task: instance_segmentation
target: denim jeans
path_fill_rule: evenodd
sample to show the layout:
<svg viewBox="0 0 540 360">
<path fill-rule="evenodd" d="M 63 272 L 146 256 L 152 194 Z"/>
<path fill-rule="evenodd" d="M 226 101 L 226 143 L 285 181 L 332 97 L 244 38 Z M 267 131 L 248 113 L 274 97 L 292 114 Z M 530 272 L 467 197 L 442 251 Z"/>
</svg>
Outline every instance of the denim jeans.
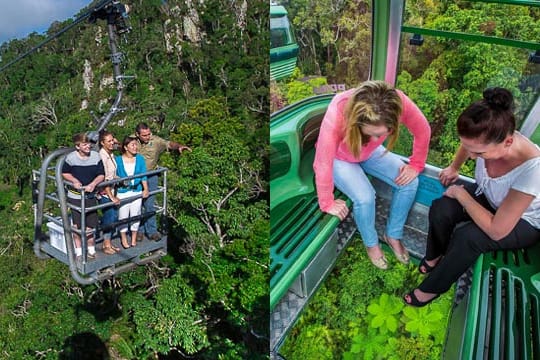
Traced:
<svg viewBox="0 0 540 360">
<path fill-rule="evenodd" d="M 152 215 L 141 222 L 141 227 L 139 228 L 139 232 L 143 232 L 148 236 L 158 233 L 156 215 Z M 143 204 L 144 209 L 143 214 L 150 211 L 155 211 L 155 203 L 156 195 L 150 195 L 148 198 L 144 199 Z M 148 188 L 150 192 L 157 190 L 158 186 L 158 175 L 153 175 L 147 177 Z"/>
<path fill-rule="evenodd" d="M 102 208 L 101 227 L 104 228 L 103 235 L 104 239 L 111 239 L 111 235 L 115 232 L 115 229 L 107 227 L 117 221 L 118 217 L 118 212 L 116 206 L 111 206 L 103 209 Z M 99 204 L 113 203 L 107 196 L 101 196 L 99 200 Z"/>
<path fill-rule="evenodd" d="M 414 200 L 418 184 L 418 177 L 405 186 L 399 186 L 394 183 L 394 179 L 398 176 L 400 167 L 405 163 L 395 154 L 387 151 L 383 146 L 379 146 L 367 160 L 359 163 L 352 163 L 335 159 L 333 165 L 333 176 L 335 186 L 353 201 L 353 215 L 359 232 L 366 247 L 373 247 L 379 244 L 375 224 L 376 207 L 375 202 L 375 191 L 366 174 L 381 180 L 392 187 L 393 191 L 388 220 L 386 226 L 386 236 L 400 240 L 403 236 L 403 228 Z"/>
</svg>

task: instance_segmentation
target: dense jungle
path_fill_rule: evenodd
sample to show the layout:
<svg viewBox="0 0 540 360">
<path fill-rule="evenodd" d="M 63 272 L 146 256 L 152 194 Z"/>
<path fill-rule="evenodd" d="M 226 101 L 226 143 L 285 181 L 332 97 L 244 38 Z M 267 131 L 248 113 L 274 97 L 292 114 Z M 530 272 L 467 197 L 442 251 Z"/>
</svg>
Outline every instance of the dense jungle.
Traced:
<svg viewBox="0 0 540 360">
<path fill-rule="evenodd" d="M 493 86 L 503 86 L 511 90 L 515 98 L 518 121 L 522 120 L 536 99 L 539 87 L 537 74 L 540 65 L 528 62 L 529 54 L 525 50 L 494 44 L 440 38 L 433 36 L 425 36 L 423 46 L 409 46 L 409 36 L 403 36 L 396 82 L 396 87 L 404 91 L 416 103 L 426 116 L 432 128 L 432 140 L 428 163 L 445 168 L 450 162 L 459 143 L 455 129 L 455 123 L 458 115 L 468 104 L 480 98 L 484 89 Z M 325 84 L 342 84 L 348 89 L 369 78 L 371 51 L 371 32 L 372 16 L 371 1 L 325 0 L 314 3 L 310 0 L 287 0 L 280 3 L 287 8 L 289 18 L 293 26 L 299 49 L 297 69 L 291 78 L 285 81 L 271 83 L 271 112 L 315 94 L 315 89 Z M 406 0 L 403 15 L 404 25 L 484 36 L 536 42 L 540 37 L 540 8 L 531 6 L 504 6 L 500 4 L 469 1 L 439 0 Z M 402 154 L 410 153 L 411 139 L 406 130 L 400 132 L 402 137 L 394 152 Z M 472 163 L 468 163 L 463 169 L 464 174 L 472 175 Z M 531 137 L 536 142 L 540 141 L 540 131 Z"/>
<path fill-rule="evenodd" d="M 116 94 L 105 21 L 83 22 L 0 73 L 0 292 L 0 359 L 255 359 L 268 357 L 268 215 L 267 156 L 269 103 L 268 96 L 268 3 L 263 1 L 227 0 L 184 1 L 128 0 L 130 32 L 122 35 L 118 44 L 124 56 L 123 72 L 134 77 L 128 81 L 120 111 L 107 126 L 118 139 L 133 132 L 137 122 L 147 122 L 155 134 L 191 147 L 192 152 L 181 154 L 164 153 L 159 163 L 169 169 L 168 192 L 168 255 L 159 261 L 95 285 L 81 286 L 71 279 L 67 266 L 53 259 L 40 261 L 33 253 L 33 215 L 31 185 L 31 169 L 38 169 L 47 154 L 60 147 L 71 146 L 72 134 L 95 129 L 96 119 L 108 111 Z M 52 23 L 46 33 L 6 42 L 0 46 L 1 66 L 35 46 L 74 20 Z"/>
</svg>

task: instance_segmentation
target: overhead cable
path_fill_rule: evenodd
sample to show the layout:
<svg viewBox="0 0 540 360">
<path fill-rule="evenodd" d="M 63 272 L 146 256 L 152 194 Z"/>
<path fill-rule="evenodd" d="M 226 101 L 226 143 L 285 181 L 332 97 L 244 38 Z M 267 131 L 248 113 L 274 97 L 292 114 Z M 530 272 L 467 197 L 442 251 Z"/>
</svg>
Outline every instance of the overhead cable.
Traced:
<svg viewBox="0 0 540 360">
<path fill-rule="evenodd" d="M 102 9 L 114 1 L 112 0 L 102 0 L 99 4 L 74 20 L 73 22 L 56 33 L 50 36 L 46 39 L 31 49 L 20 55 L 6 64 L 0 68 L 0 73 L 19 61 L 38 50 L 40 48 L 64 33 L 81 22 L 85 20 L 93 14 L 93 13 Z"/>
</svg>

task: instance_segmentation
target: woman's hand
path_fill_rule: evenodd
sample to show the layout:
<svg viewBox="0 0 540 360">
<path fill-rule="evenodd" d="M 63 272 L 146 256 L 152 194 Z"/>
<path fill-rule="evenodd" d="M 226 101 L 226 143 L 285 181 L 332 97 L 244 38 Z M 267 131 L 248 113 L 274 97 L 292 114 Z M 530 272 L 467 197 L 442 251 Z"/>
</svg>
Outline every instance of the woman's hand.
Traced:
<svg viewBox="0 0 540 360">
<path fill-rule="evenodd" d="M 439 173 L 439 178 L 441 182 L 444 186 L 447 186 L 457 180 L 459 176 L 459 172 L 452 166 L 448 166 Z"/>
<path fill-rule="evenodd" d="M 399 175 L 395 178 L 394 182 L 398 185 L 401 186 L 409 184 L 412 181 L 418 176 L 418 172 L 408 164 L 404 164 L 406 165 L 401 166 L 399 171 L 400 171 Z"/>
<path fill-rule="evenodd" d="M 464 185 L 452 185 L 450 186 L 449 186 L 443 194 L 443 195 L 451 198 L 456 199 L 459 201 L 459 196 L 463 194 L 463 193 L 467 193 L 463 186 Z"/>
<path fill-rule="evenodd" d="M 335 200 L 333 205 L 328 211 L 329 214 L 336 216 L 341 220 L 344 220 L 345 218 L 348 214 L 349 210 L 345 201 L 341 199 L 336 199 L 338 200 Z"/>
<path fill-rule="evenodd" d="M 148 198 L 149 194 L 149 193 L 148 189 L 143 189 L 142 197 L 145 199 Z"/>
</svg>

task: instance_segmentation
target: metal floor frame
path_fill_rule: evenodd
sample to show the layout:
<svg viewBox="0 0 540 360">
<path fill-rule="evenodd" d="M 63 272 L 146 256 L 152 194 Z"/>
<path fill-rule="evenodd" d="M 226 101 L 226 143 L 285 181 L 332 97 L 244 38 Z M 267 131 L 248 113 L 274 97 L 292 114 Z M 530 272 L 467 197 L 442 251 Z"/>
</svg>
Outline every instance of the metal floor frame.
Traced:
<svg viewBox="0 0 540 360">
<path fill-rule="evenodd" d="M 302 311 L 309 301 L 311 297 L 302 297 L 289 290 L 276 306 L 270 315 L 270 356 L 272 360 L 284 359 L 279 354 L 279 350 L 287 334 L 291 330 Z M 414 258 L 420 259 L 424 256 L 426 243 L 428 210 L 426 206 L 415 204 L 409 215 L 404 231 L 404 244 Z M 383 234 L 388 215 L 389 203 L 389 193 L 383 188 L 376 188 L 378 196 L 376 203 L 377 209 L 376 228 L 378 234 Z M 338 247 L 336 255 L 336 260 L 357 230 L 351 212 L 338 228 Z M 454 303 L 454 308 L 465 297 L 472 281 L 472 267 L 457 281 Z"/>
</svg>

